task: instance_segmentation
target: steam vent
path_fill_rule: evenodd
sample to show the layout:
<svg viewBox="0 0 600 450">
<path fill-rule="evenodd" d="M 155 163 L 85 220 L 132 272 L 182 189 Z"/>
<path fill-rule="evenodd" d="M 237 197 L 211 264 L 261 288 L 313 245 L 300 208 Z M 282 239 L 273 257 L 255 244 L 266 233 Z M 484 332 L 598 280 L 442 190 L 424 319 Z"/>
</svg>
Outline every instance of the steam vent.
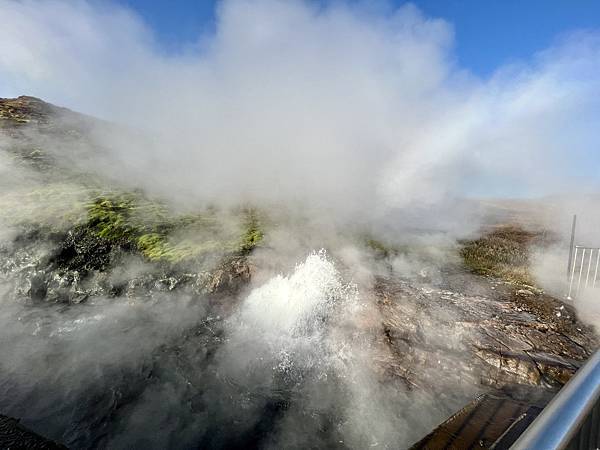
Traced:
<svg viewBox="0 0 600 450">
<path fill-rule="evenodd" d="M 287 449 L 535 450 L 600 448 L 600 212 L 600 165 L 597 126 L 600 116 L 600 3 L 582 1 L 575 9 L 562 3 L 463 2 L 314 0 L 227 0 L 195 2 L 0 0 L 0 431 L 0 449 Z"/>
</svg>

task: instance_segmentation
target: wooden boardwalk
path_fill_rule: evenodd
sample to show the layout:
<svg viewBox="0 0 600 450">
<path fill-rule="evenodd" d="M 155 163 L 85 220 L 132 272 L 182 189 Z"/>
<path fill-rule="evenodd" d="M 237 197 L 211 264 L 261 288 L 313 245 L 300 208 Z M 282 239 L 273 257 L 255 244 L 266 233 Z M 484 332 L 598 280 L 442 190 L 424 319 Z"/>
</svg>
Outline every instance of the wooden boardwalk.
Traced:
<svg viewBox="0 0 600 450">
<path fill-rule="evenodd" d="M 540 412 L 541 408 L 517 402 L 512 399 L 483 394 L 449 418 L 419 442 L 412 446 L 410 450 L 455 450 L 478 449 L 490 449 L 499 450 L 508 449 L 511 445 Z"/>
</svg>

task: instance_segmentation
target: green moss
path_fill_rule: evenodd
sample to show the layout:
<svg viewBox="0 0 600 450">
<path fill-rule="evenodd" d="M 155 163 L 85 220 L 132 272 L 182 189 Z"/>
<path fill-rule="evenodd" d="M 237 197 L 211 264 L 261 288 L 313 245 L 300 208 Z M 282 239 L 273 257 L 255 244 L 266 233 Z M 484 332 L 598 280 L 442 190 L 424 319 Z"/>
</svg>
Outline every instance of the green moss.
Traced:
<svg viewBox="0 0 600 450">
<path fill-rule="evenodd" d="M 390 246 L 381 241 L 370 236 L 364 238 L 365 244 L 370 250 L 374 252 L 377 257 L 386 258 L 396 253 L 394 249 Z"/>
<path fill-rule="evenodd" d="M 148 258 L 152 260 L 159 260 L 168 252 L 168 248 L 164 236 L 157 233 L 150 233 L 139 236 L 136 243 L 138 249 Z"/>
<path fill-rule="evenodd" d="M 222 253 L 249 253 L 263 238 L 263 234 L 257 214 L 253 211 L 245 211 L 243 220 L 244 226 L 241 236 L 228 236 L 222 231 L 222 227 L 214 211 L 202 214 L 171 217 L 163 206 L 131 195 L 121 195 L 109 198 L 99 197 L 89 205 L 87 225 L 99 236 L 121 245 L 127 245 L 138 250 L 143 256 L 152 261 L 163 261 L 175 263 L 185 260 L 204 257 L 209 254 Z"/>
<path fill-rule="evenodd" d="M 248 253 L 258 245 L 264 238 L 264 234 L 262 230 L 260 220 L 256 211 L 251 210 L 246 213 L 247 217 L 245 223 L 245 228 L 241 237 L 238 247 L 239 248 L 234 250 L 243 253 Z"/>
<path fill-rule="evenodd" d="M 529 271 L 529 248 L 538 235 L 515 227 L 501 227 L 478 239 L 464 242 L 460 251 L 462 257 L 465 264 L 469 269 L 478 274 L 494 276 L 516 284 L 534 285 L 534 281 Z"/>
<path fill-rule="evenodd" d="M 9 190 L 0 194 L 0 218 L 10 224 L 16 226 L 40 225 L 44 227 L 48 226 L 60 230 L 69 228 L 74 224 L 78 224 L 86 220 L 87 215 L 86 206 L 89 196 L 89 191 L 79 186 L 66 183 L 52 183 L 42 186 L 33 186 L 27 190 L 21 189 Z"/>
<path fill-rule="evenodd" d="M 201 242 L 196 242 L 188 240 L 184 240 L 173 244 L 169 242 L 167 236 L 156 233 L 150 233 L 140 236 L 137 240 L 137 247 L 145 257 L 152 261 L 167 261 L 173 263 L 177 263 L 189 259 L 201 257 L 211 253 L 222 252 L 226 251 L 227 247 L 226 243 L 213 240 L 209 240 Z"/>
<path fill-rule="evenodd" d="M 98 198 L 88 207 L 88 226 L 94 230 L 100 237 L 113 241 L 134 240 L 139 231 L 130 221 L 132 207 L 133 203 L 131 199 L 123 198 L 107 199 L 109 198 Z"/>
</svg>

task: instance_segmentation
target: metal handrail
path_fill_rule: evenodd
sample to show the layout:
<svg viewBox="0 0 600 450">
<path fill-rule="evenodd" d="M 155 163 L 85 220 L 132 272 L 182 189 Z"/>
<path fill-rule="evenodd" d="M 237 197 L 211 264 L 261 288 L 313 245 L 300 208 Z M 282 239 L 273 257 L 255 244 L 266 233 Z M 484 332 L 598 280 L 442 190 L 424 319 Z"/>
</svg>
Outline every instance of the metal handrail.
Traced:
<svg viewBox="0 0 600 450">
<path fill-rule="evenodd" d="M 574 247 L 574 254 L 570 255 L 569 268 L 570 272 L 569 277 L 569 286 L 567 295 L 567 299 L 571 300 L 575 279 L 577 278 L 575 298 L 579 295 L 582 279 L 583 277 L 585 279 L 584 286 L 586 289 L 590 286 L 595 289 L 598 277 L 598 273 L 600 266 L 600 248 L 578 245 Z M 587 270 L 584 275 L 584 267 L 586 263 L 586 254 L 588 255 L 587 262 Z M 595 268 L 592 273 L 592 268 L 595 261 Z M 576 274 L 576 268 L 579 267 L 579 269 Z M 591 283 L 590 280 L 590 274 L 592 274 Z M 596 256 L 594 259 L 594 252 L 596 252 Z M 581 253 L 581 257 L 577 256 Z M 580 259 L 579 264 L 578 263 L 578 258 Z"/>
<path fill-rule="evenodd" d="M 570 445 L 574 448 L 596 448 L 599 436 L 600 418 L 596 408 L 600 394 L 600 351 L 597 351 L 564 387 L 559 392 L 511 447 L 515 450 L 539 450 L 563 449 Z"/>
</svg>

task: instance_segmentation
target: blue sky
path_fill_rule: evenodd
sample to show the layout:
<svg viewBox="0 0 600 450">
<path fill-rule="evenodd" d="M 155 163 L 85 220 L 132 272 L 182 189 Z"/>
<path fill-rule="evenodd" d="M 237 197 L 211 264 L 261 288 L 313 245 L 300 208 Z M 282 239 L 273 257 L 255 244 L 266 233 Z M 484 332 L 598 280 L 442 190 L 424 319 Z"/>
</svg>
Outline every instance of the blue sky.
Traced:
<svg viewBox="0 0 600 450">
<path fill-rule="evenodd" d="M 413 1 L 427 16 L 443 18 L 454 25 L 456 44 L 455 53 L 460 65 L 482 76 L 488 75 L 501 65 L 527 59 L 533 54 L 550 46 L 564 33 L 579 29 L 600 29 L 600 1 L 596 0 L 419 0 Z M 200 34 L 213 28 L 215 7 L 218 2 L 214 0 L 174 0 L 168 1 L 120 0 L 126 5 L 137 11 L 155 32 L 161 44 L 168 51 L 175 51 L 182 46 L 194 42 Z M 394 0 L 392 5 L 400 5 L 407 2 Z"/>
</svg>

